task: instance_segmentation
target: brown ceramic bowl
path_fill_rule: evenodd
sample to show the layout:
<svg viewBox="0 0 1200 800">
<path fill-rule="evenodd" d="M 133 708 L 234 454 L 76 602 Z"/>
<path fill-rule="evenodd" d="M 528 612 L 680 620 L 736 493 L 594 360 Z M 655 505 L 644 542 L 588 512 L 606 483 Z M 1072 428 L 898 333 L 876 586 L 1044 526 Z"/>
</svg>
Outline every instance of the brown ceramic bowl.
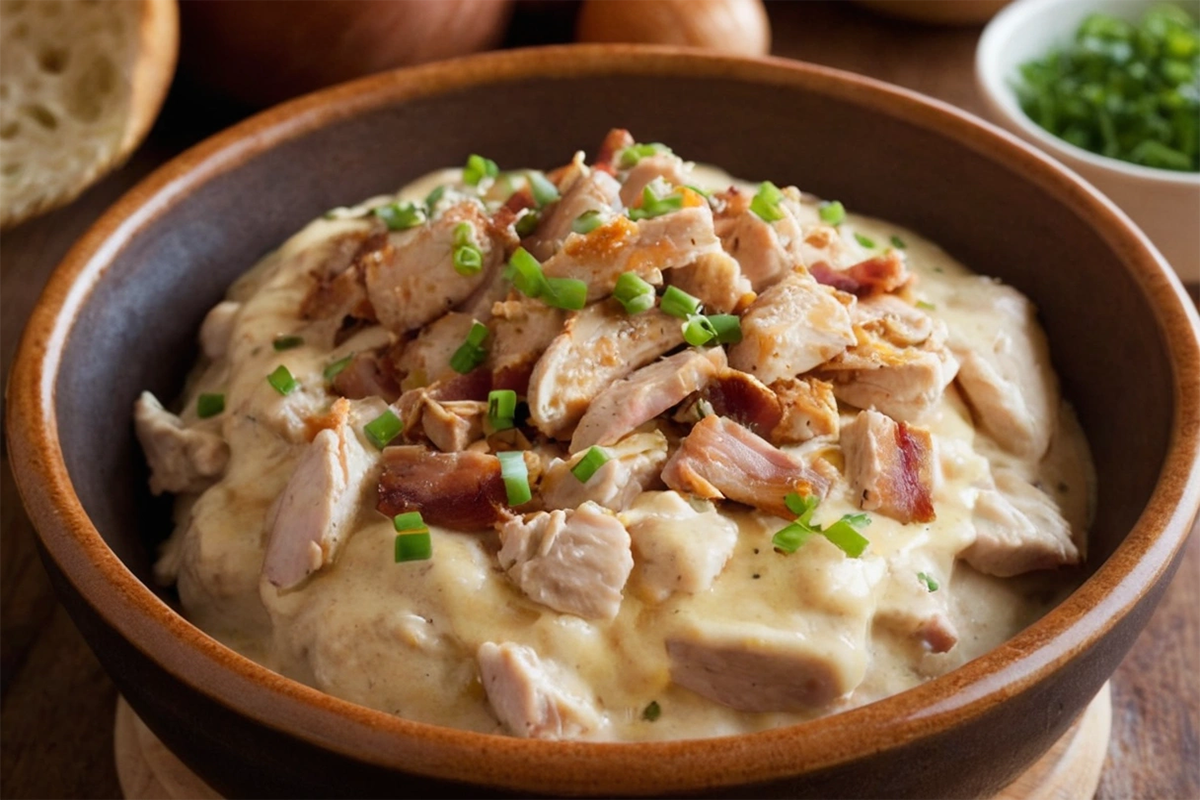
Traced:
<svg viewBox="0 0 1200 800">
<path fill-rule="evenodd" d="M 1035 760 L 1064 731 L 1122 660 L 1170 579 L 1200 501 L 1200 350 L 1197 317 L 1176 279 L 1137 229 L 1097 192 L 1017 140 L 953 109 L 880 83 L 809 65 L 614 46 L 505 52 L 376 76 L 294 101 L 249 120 L 182 155 L 132 190 L 79 242 L 59 268 L 34 312 L 8 387 L 10 445 L 18 486 L 40 533 L 46 563 L 65 605 L 126 698 L 163 741 L 215 788 L 236 796 L 479 795 L 491 791 L 585 794 L 706 793 L 753 796 L 971 796 L 991 794 Z M 152 549 L 169 528 L 167 503 L 151 499 L 129 418 L 134 399 L 144 387 L 171 398 L 193 360 L 197 325 L 236 275 L 309 219 L 333 206 L 393 189 L 425 171 L 482 151 L 503 164 L 553 165 L 576 148 L 592 148 L 613 124 L 749 178 L 772 177 L 922 231 L 980 273 L 999 276 L 1032 297 L 1040 307 L 1060 376 L 1090 438 L 1099 475 L 1099 505 L 1085 583 L 1050 614 L 985 657 L 902 695 L 815 722 L 737 737 L 634 745 L 531 741 L 421 725 L 344 702 L 269 672 L 210 639 L 175 612 L 171 597 L 147 585 Z"/>
</svg>

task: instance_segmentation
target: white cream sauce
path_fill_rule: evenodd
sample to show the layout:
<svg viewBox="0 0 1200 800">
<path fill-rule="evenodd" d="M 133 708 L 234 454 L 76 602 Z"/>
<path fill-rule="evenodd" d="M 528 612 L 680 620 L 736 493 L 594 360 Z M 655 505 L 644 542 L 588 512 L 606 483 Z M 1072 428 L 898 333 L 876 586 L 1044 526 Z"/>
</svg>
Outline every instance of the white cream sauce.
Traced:
<svg viewBox="0 0 1200 800">
<path fill-rule="evenodd" d="M 636 740 L 704 737 L 764 729 L 857 706 L 904 690 L 992 649 L 1043 614 L 1067 589 L 1060 574 L 1037 574 L 1006 580 L 987 577 L 954 559 L 974 536 L 970 513 L 990 460 L 1013 467 L 1052 491 L 1076 532 L 1088 524 L 1089 459 L 1082 433 L 1066 407 L 1050 455 L 1039 464 L 1019 463 L 976 429 L 959 394 L 951 388 L 926 425 L 937 441 L 941 478 L 935 489 L 936 522 L 906 525 L 873 513 L 867 554 L 854 560 L 819 536 L 791 556 L 774 552 L 770 537 L 785 523 L 760 511 L 727 511 L 741 527 L 735 552 L 711 589 L 696 596 L 677 593 L 658 605 L 643 601 L 634 570 L 618 616 L 609 623 L 556 613 L 527 599 L 496 565 L 497 536 L 432 529 L 433 558 L 424 562 L 392 563 L 392 525 L 365 496 L 355 527 L 336 560 L 295 590 L 282 592 L 260 578 L 264 549 L 264 519 L 307 443 L 303 420 L 329 407 L 322 369 L 343 356 L 387 339 L 378 328 L 327 352 L 307 344 L 280 354 L 271 347 L 276 336 L 301 332 L 296 312 L 307 290 L 312 258 L 322 239 L 360 224 L 349 217 L 390 197 L 312 223 L 233 284 L 228 298 L 241 303 L 226 357 L 199 364 L 185 390 L 180 415 L 186 425 L 219 430 L 232 450 L 225 475 L 203 494 L 178 499 L 176 532 L 166 544 L 156 570 L 163 581 L 176 583 L 185 613 L 204 631 L 267 667 L 339 697 L 412 720 L 503 734 L 480 683 L 474 653 L 485 640 L 526 644 L 589 686 L 604 721 L 593 739 Z M 751 634 L 758 625 L 806 639 L 863 680 L 852 694 L 810 713 L 742 713 L 716 704 L 672 683 L 664 638 L 701 621 L 726 625 Z M 883 244 L 897 236 L 905 243 L 909 267 L 918 277 L 917 295 L 935 307 L 930 313 L 967 336 L 974 326 L 955 304 L 955 290 L 971 273 L 918 233 L 852 214 L 840 229 L 848 247 L 856 248 L 855 231 Z M 948 654 L 930 655 L 918 644 L 871 623 L 877 606 L 896 582 L 915 584 L 918 570 L 937 578 L 962 639 Z M 817 511 L 814 521 L 827 524 L 857 509 L 843 480 Z M 202 392 L 224 392 L 227 412 L 213 420 L 196 420 L 196 397 Z M 433 174 L 400 191 L 400 199 L 421 199 L 434 187 L 459 176 L 457 169 Z M 264 379 L 277 365 L 285 363 L 302 387 L 284 399 Z M 728 175 L 698 169 L 695 183 L 727 187 Z M 651 700 L 663 711 L 654 723 L 641 718 Z"/>
</svg>

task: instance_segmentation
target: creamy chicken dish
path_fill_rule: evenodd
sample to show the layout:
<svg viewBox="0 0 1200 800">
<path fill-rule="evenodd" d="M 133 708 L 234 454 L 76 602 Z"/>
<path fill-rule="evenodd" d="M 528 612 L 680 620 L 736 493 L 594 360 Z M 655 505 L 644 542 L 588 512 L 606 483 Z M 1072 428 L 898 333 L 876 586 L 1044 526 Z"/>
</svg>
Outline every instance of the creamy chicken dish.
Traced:
<svg viewBox="0 0 1200 800">
<path fill-rule="evenodd" d="M 589 164 L 582 153 L 559 170 L 503 170 L 484 157 L 312 222 L 237 281 L 200 327 L 201 357 L 175 414 L 146 392 L 134 410 L 154 493 L 176 493 L 176 527 L 155 567 L 192 622 L 264 666 L 339 697 L 416 721 L 523 737 L 631 740 L 703 737 L 757 730 L 845 710 L 902 691 L 994 648 L 1042 614 L 1069 588 L 1084 553 L 1091 481 L 1088 445 L 1059 391 L 1033 305 L 1012 287 L 973 274 L 917 234 L 771 183 L 747 184 L 614 130 Z"/>
</svg>

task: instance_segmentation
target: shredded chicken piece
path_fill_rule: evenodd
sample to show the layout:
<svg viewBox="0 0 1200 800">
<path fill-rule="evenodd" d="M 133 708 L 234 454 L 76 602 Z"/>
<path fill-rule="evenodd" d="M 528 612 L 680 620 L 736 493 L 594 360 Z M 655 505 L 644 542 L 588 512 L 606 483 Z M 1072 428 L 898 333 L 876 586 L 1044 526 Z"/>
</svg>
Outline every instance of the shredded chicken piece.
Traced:
<svg viewBox="0 0 1200 800">
<path fill-rule="evenodd" d="M 481 681 L 491 706 L 497 717 L 512 734 L 520 737 L 552 740 L 577 738 L 599 727 L 600 719 L 595 707 L 583 696 L 585 692 L 572 688 L 563 672 L 554 665 L 541 659 L 532 648 L 510 642 L 497 643 L 485 642 L 478 649 L 476 655 Z"/>
<path fill-rule="evenodd" d="M 668 454 L 668 442 L 663 434 L 657 430 L 650 433 L 633 433 L 605 450 L 610 458 L 585 482 L 579 480 L 572 471 L 587 453 L 582 451 L 567 460 L 555 458 L 549 462 L 538 489 L 546 509 L 573 509 L 589 501 L 614 511 L 620 511 L 653 484 L 657 483 Z"/>
<path fill-rule="evenodd" d="M 135 404 L 135 430 L 150 467 L 150 487 L 152 494 L 191 492 L 201 491 L 215 481 L 224 471 L 229 458 L 229 447 L 221 436 L 211 431 L 185 427 L 179 417 L 167 411 L 151 392 L 143 392 Z"/>
</svg>

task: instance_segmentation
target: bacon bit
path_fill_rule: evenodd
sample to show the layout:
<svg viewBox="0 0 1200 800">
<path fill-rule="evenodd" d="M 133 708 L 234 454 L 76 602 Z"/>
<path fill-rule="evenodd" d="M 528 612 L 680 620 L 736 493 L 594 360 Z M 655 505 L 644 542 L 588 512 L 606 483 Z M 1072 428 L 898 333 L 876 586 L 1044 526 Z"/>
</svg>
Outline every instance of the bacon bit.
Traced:
<svg viewBox="0 0 1200 800">
<path fill-rule="evenodd" d="M 857 263 L 843 270 L 835 270 L 824 262 L 817 262 L 809 266 L 809 271 L 818 282 L 861 298 L 893 292 L 904 287 L 910 281 L 910 276 L 901 257 L 894 250 Z"/>
<path fill-rule="evenodd" d="M 619 151 L 634 144 L 634 139 L 628 130 L 616 128 L 610 130 L 604 139 L 597 153 L 593 163 L 593 168 L 615 175 L 616 169 L 614 161 Z"/>
<path fill-rule="evenodd" d="M 395 402 L 401 395 L 400 382 L 390 359 L 378 353 L 364 352 L 355 355 L 349 364 L 336 375 L 332 383 L 333 390 L 343 397 L 353 399 L 360 399 L 377 396 L 389 403 Z"/>
<path fill-rule="evenodd" d="M 519 396 L 527 396 L 530 379 L 536 362 L 531 360 L 501 367 L 493 371 L 491 379 L 493 389 L 505 389 L 514 391 Z"/>
<path fill-rule="evenodd" d="M 757 435 L 767 438 L 784 417 L 781 404 L 775 393 L 753 376 L 735 369 L 725 369 L 711 382 L 702 393 L 718 416 L 727 417 L 748 428 Z"/>
<path fill-rule="evenodd" d="M 434 400 L 443 401 L 459 401 L 463 400 L 486 401 L 489 393 L 493 388 L 491 371 L 482 367 L 465 374 L 438 381 L 428 387 L 429 396 Z"/>
<path fill-rule="evenodd" d="M 875 511 L 891 516 L 902 523 L 933 521 L 936 517 L 931 497 L 933 480 L 933 447 L 931 434 L 927 430 L 911 427 L 876 411 L 868 410 L 860 413 L 853 421 L 842 428 L 840 440 L 850 483 L 864 510 Z"/>
<path fill-rule="evenodd" d="M 387 447 L 383 452 L 383 472 L 379 481 L 377 510 L 389 517 L 412 511 L 419 511 L 426 523 L 463 531 L 479 531 L 507 518 L 506 495 L 498 458 L 472 451 L 437 453 L 424 446 Z"/>
<path fill-rule="evenodd" d="M 901 502 L 908 506 L 911 519 L 918 522 L 932 522 L 936 517 L 930 491 L 931 478 L 930 474 L 933 457 L 930 434 L 926 431 L 918 431 L 916 436 L 905 422 L 901 421 L 896 426 L 894 435 L 899 457 L 899 469 L 895 487 L 902 498 Z"/>
</svg>

